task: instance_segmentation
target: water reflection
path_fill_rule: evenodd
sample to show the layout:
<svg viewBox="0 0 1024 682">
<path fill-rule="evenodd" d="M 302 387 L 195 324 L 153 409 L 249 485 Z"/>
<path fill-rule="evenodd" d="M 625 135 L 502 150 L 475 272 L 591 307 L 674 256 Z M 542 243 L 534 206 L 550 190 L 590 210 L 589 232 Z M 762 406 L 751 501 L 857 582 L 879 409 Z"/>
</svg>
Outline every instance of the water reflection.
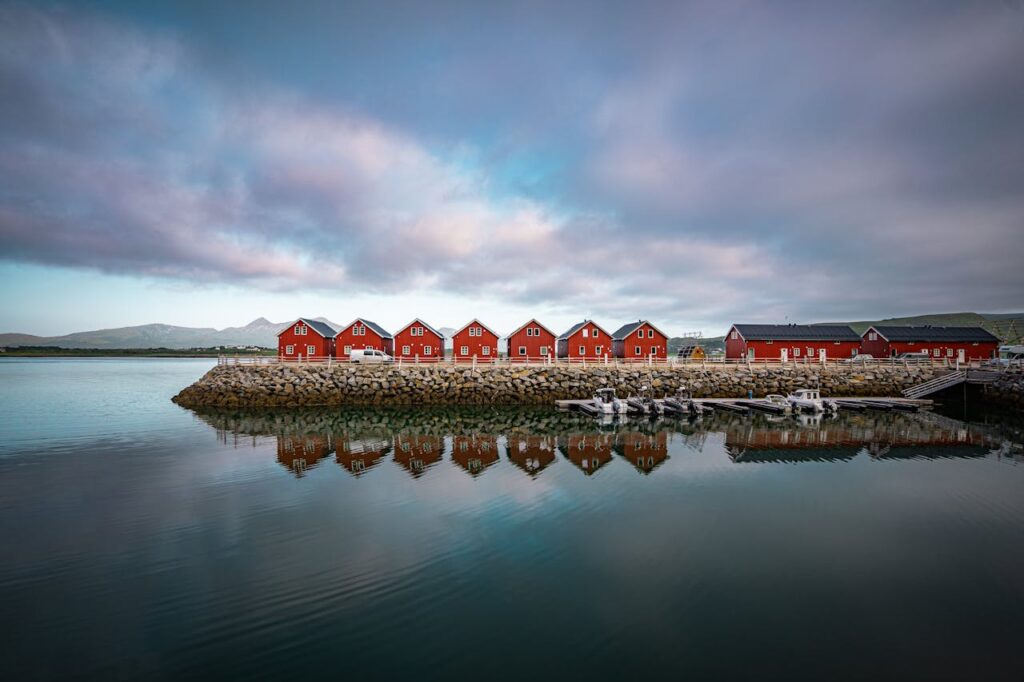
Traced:
<svg viewBox="0 0 1024 682">
<path fill-rule="evenodd" d="M 328 409 L 291 411 L 205 411 L 196 414 L 217 429 L 223 440 L 245 436 L 275 436 L 278 462 L 299 478 L 334 453 L 335 462 L 357 478 L 389 459 L 417 479 L 445 459 L 476 479 L 504 459 L 530 477 L 537 477 L 561 459 L 589 477 L 602 471 L 619 458 L 642 475 L 651 475 L 668 463 L 673 442 L 697 455 L 703 452 L 709 435 L 721 435 L 725 453 L 732 464 L 848 462 L 863 454 L 874 461 L 993 457 L 1018 462 L 1024 454 L 1018 444 L 984 426 L 971 425 L 934 414 L 858 413 L 796 418 L 767 415 L 714 414 L 698 420 L 668 420 L 601 423 L 581 415 L 542 410 L 389 410 L 367 411 Z"/>
</svg>

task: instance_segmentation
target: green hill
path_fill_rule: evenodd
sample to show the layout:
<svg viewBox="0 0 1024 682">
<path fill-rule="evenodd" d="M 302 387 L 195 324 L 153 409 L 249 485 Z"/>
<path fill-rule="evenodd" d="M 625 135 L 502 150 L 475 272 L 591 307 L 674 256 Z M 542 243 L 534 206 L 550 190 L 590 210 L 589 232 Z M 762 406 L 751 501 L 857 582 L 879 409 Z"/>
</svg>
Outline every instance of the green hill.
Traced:
<svg viewBox="0 0 1024 682">
<path fill-rule="evenodd" d="M 981 326 L 994 334 L 1006 343 L 1020 343 L 1024 334 L 1024 313 L 1011 313 L 989 314 L 968 312 L 944 313 L 866 321 L 844 322 L 828 322 L 819 324 L 847 324 L 860 334 L 873 325 L 896 325 L 919 326 L 925 325 L 942 326 Z"/>
</svg>

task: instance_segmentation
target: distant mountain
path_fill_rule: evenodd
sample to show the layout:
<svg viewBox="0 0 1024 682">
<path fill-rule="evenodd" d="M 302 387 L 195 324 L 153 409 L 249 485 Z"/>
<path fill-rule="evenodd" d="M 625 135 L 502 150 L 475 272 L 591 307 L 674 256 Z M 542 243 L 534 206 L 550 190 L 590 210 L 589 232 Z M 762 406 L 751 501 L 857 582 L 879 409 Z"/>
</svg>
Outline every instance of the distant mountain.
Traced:
<svg viewBox="0 0 1024 682">
<path fill-rule="evenodd" d="M 169 348 L 173 349 L 221 346 L 248 346 L 277 347 L 276 334 L 292 322 L 291 320 L 278 323 L 271 322 L 261 317 L 242 327 L 231 327 L 223 329 L 182 327 L 162 324 L 153 324 L 73 333 L 62 336 L 46 337 L 16 333 L 0 334 L 0 347 L 31 346 L 44 346 L 70 348 L 106 349 Z M 313 318 L 325 322 L 336 329 L 342 326 L 321 317 Z"/>
<path fill-rule="evenodd" d="M 1024 333 L 1024 313 L 1009 313 L 991 314 L 968 312 L 934 314 L 869 321 L 841 322 L 833 322 L 819 323 L 828 325 L 847 324 L 860 334 L 873 325 L 918 326 L 926 325 L 941 326 L 981 326 L 994 334 L 1005 342 L 1020 342 Z"/>
</svg>

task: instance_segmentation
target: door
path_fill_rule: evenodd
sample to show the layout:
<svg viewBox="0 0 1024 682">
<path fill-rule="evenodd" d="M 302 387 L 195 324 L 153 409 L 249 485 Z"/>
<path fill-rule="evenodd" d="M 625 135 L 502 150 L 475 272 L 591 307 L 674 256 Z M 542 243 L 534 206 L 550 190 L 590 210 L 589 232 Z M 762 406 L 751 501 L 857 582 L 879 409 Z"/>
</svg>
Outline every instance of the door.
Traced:
<svg viewBox="0 0 1024 682">
<path fill-rule="evenodd" d="M 783 347 L 780 351 L 780 361 L 784 363 L 788 361 L 788 349 Z"/>
<path fill-rule="evenodd" d="M 822 364 L 825 364 L 826 360 L 826 350 L 824 349 L 819 349 L 819 359 Z"/>
<path fill-rule="evenodd" d="M 750 361 L 751 360 L 755 358 L 755 349 L 752 347 L 748 347 L 747 352 L 747 357 Z"/>
<path fill-rule="evenodd" d="M 965 349 L 962 348 L 958 349 L 957 354 L 958 363 L 962 364 L 965 363 Z"/>
</svg>

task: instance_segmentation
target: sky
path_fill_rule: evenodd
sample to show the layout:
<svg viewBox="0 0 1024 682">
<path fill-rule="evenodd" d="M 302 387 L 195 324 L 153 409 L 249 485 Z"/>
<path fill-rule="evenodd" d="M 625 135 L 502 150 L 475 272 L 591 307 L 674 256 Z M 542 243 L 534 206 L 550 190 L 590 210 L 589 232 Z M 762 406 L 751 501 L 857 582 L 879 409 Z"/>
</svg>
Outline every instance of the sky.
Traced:
<svg viewBox="0 0 1024 682">
<path fill-rule="evenodd" d="M 437 326 L 459 327 L 474 317 L 505 333 L 534 316 L 558 331 L 587 316 L 610 328 L 645 317 L 670 333 L 722 334 L 732 322 L 817 322 L 957 311 L 1016 312 L 1024 308 L 1024 4 L 1018 0 L 974 2 L 599 2 L 172 2 L 0 2 L 0 330 L 48 335 L 153 322 L 223 328 L 265 317 L 275 321 L 318 315 L 343 323 L 360 315 L 395 328 L 418 316 Z"/>
</svg>

